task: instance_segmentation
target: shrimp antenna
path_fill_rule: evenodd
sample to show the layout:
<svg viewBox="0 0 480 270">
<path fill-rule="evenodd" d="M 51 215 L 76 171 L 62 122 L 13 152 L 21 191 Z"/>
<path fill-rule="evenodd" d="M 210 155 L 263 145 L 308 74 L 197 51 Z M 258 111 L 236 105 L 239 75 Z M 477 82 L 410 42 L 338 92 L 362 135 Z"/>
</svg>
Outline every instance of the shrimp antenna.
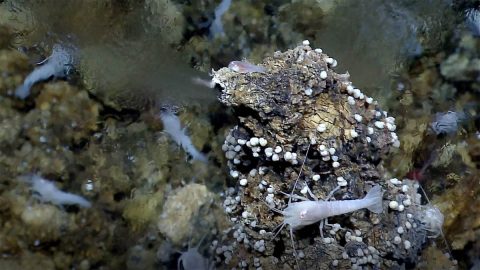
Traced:
<svg viewBox="0 0 480 270">
<path fill-rule="evenodd" d="M 287 223 L 281 223 L 279 224 L 275 227 L 273 231 L 276 231 L 275 235 L 273 236 L 272 240 L 276 238 L 276 237 L 283 229 L 286 224 Z"/>
<path fill-rule="evenodd" d="M 298 254 L 297 254 L 294 242 L 293 231 L 293 230 L 290 226 L 290 235 L 292 243 L 292 246 L 294 253 L 295 260 L 298 268 L 300 270 L 300 265 L 298 259 Z"/>
<path fill-rule="evenodd" d="M 288 203 L 290 204 L 293 196 L 293 192 L 294 192 L 299 179 L 303 171 L 304 165 L 307 159 L 308 154 L 311 144 L 310 142 L 309 144 L 306 151 L 304 160 L 303 161 L 299 172 L 296 180 L 295 181 L 293 188 L 289 197 L 289 199 Z M 294 242 L 293 231 L 293 230 L 290 226 L 290 237 L 292 242 L 292 246 L 294 253 L 295 260 L 297 265 L 298 269 L 300 269 L 300 265 L 298 259 L 298 254 L 297 254 Z M 286 223 L 284 223 L 281 228 L 282 229 L 284 224 Z"/>
<path fill-rule="evenodd" d="M 296 180 L 295 181 L 294 186 L 291 193 L 288 203 L 290 204 L 292 199 L 293 193 L 296 188 L 297 183 L 300 177 L 302 172 L 303 172 L 304 165 L 307 159 L 308 154 L 311 144 L 310 142 L 306 150 L 305 157 L 302 164 L 298 175 Z"/>
</svg>

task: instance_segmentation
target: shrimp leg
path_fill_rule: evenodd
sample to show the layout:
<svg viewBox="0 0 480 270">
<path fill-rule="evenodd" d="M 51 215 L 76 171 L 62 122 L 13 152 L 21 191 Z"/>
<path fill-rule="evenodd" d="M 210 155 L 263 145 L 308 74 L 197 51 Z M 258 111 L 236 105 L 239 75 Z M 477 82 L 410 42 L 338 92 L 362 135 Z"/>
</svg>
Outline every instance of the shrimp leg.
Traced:
<svg viewBox="0 0 480 270">
<path fill-rule="evenodd" d="M 328 218 L 321 220 L 320 223 L 319 227 L 320 233 L 322 240 L 324 240 L 323 231 L 324 226 L 333 226 L 328 223 Z M 338 186 L 332 190 L 326 198 L 325 201 L 328 201 L 332 197 L 334 193 L 340 189 L 340 186 Z M 308 190 L 310 191 L 309 188 Z"/>
</svg>

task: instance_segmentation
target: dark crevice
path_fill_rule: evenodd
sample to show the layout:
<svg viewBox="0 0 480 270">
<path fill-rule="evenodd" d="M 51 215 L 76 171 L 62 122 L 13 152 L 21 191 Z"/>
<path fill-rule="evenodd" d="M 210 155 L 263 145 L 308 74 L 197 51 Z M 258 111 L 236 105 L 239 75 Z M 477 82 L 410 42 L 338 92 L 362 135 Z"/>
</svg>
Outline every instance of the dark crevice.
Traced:
<svg viewBox="0 0 480 270">
<path fill-rule="evenodd" d="M 284 254 L 285 250 L 285 245 L 284 241 L 280 240 L 276 241 L 274 241 L 274 245 L 273 256 L 280 259 L 283 254 Z"/>
<path fill-rule="evenodd" d="M 218 110 L 214 110 L 216 111 L 208 114 L 208 118 L 213 128 L 214 133 L 217 134 L 219 130 L 227 126 L 231 126 L 235 122 L 235 118 L 232 113 L 228 108 L 229 107 L 221 106 Z"/>
<path fill-rule="evenodd" d="M 126 198 L 126 194 L 123 192 L 118 192 L 114 194 L 113 197 L 114 201 L 118 202 L 121 201 Z"/>
<path fill-rule="evenodd" d="M 261 122 L 262 122 L 262 118 L 260 116 L 257 111 L 242 104 L 243 105 L 238 106 L 234 108 L 234 114 L 238 117 L 252 117 L 257 120 Z"/>
<path fill-rule="evenodd" d="M 98 103 L 102 105 L 102 110 L 100 111 L 100 115 L 103 119 L 112 118 L 125 122 L 130 123 L 137 121 L 140 117 L 141 113 L 139 110 L 127 108 L 123 108 L 119 110 L 116 109 L 106 104 L 99 98 L 93 94 L 89 92 L 88 91 L 89 98 Z"/>
</svg>

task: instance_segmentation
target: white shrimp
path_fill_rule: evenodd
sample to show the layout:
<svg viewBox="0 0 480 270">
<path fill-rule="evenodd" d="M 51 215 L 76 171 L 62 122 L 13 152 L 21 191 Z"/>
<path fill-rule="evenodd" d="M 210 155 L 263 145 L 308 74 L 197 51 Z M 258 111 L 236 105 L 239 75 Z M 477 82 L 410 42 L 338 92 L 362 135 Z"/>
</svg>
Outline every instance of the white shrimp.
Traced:
<svg viewBox="0 0 480 270">
<path fill-rule="evenodd" d="M 323 240 L 323 229 L 324 221 L 329 217 L 348 213 L 365 208 L 375 213 L 380 214 L 383 210 L 383 192 L 380 185 L 377 185 L 372 188 L 363 199 L 330 201 L 322 201 L 315 198 L 311 192 L 310 195 L 316 199 L 314 201 L 313 201 L 303 197 L 294 195 L 290 195 L 290 199 L 295 198 L 304 200 L 300 202 L 290 202 L 284 210 L 272 209 L 284 216 L 284 220 L 277 234 L 282 230 L 285 225 L 289 225 L 290 235 L 294 252 L 296 254 L 293 235 L 293 231 L 314 223 L 320 222 L 320 233 Z"/>
<path fill-rule="evenodd" d="M 285 225 L 289 225 L 290 231 L 296 230 L 308 225 L 327 219 L 329 217 L 349 213 L 365 208 L 373 212 L 378 214 L 383 211 L 383 192 L 381 186 L 377 185 L 372 188 L 363 199 L 330 201 L 321 201 L 317 199 L 313 201 L 303 197 L 292 195 L 289 197 L 304 200 L 300 202 L 290 202 L 284 210 L 272 209 L 284 216 L 284 220 L 280 229 L 281 230 Z"/>
<path fill-rule="evenodd" d="M 91 207 L 91 203 L 81 196 L 74 194 L 62 191 L 57 188 L 54 183 L 38 175 L 33 174 L 31 175 L 22 176 L 20 179 L 30 184 L 32 189 L 37 195 L 40 200 L 44 202 L 49 202 L 59 206 L 62 205 L 77 205 L 81 207 L 87 208 Z"/>
<path fill-rule="evenodd" d="M 198 160 L 203 162 L 207 162 L 208 160 L 206 156 L 196 149 L 192 142 L 190 137 L 187 135 L 185 127 L 182 130 L 180 119 L 172 112 L 168 110 L 160 112 L 160 118 L 164 126 L 164 131 L 179 145 L 183 148 L 185 152 L 192 156 L 193 159 Z"/>
<path fill-rule="evenodd" d="M 321 201 L 317 200 L 313 201 L 304 198 L 304 201 L 291 203 L 283 210 L 279 212 L 284 216 L 284 220 L 283 224 L 287 224 L 294 230 L 299 229 L 303 227 L 323 220 L 329 217 L 348 213 L 366 208 L 372 212 L 379 214 L 383 211 L 382 198 L 383 194 L 381 186 L 377 185 L 372 188 L 363 199 L 330 201 Z"/>
<path fill-rule="evenodd" d="M 295 190 L 298 180 L 302 172 L 310 146 L 309 145 L 302 165 L 298 176 L 295 182 L 292 192 L 289 196 L 288 206 L 282 210 L 271 208 L 276 212 L 284 216 L 284 221 L 282 222 L 277 234 L 282 230 L 285 225 L 289 225 L 290 235 L 294 252 L 296 254 L 293 235 L 293 231 L 314 223 L 320 222 L 320 232 L 323 239 L 323 222 L 329 217 L 348 213 L 365 208 L 372 212 L 379 214 L 383 212 L 383 191 L 380 185 L 377 185 L 370 189 L 369 191 L 363 199 L 330 201 L 319 201 L 307 187 L 308 193 L 315 199 L 313 201 L 301 196 L 293 195 L 293 190 Z M 292 198 L 300 199 L 300 202 L 291 202 Z M 326 199 L 330 198 L 337 189 L 334 189 Z"/>
<path fill-rule="evenodd" d="M 199 247 L 202 241 L 200 241 L 197 246 L 193 247 L 189 247 L 186 252 L 181 252 L 180 251 L 181 255 L 178 260 L 177 267 L 178 270 L 191 270 L 195 269 L 200 270 L 214 270 L 214 264 L 209 259 L 202 256 L 199 252 Z"/>
<path fill-rule="evenodd" d="M 73 62 L 73 58 L 70 51 L 65 47 L 57 44 L 53 46 L 52 53 L 42 64 L 41 66 L 36 68 L 25 78 L 24 83 L 17 88 L 14 95 L 21 99 L 27 98 L 30 94 L 30 90 L 32 86 L 38 82 L 46 80 L 53 76 L 53 77 L 58 78 L 64 77 L 70 72 L 71 66 Z"/>
<path fill-rule="evenodd" d="M 233 71 L 240 73 L 265 73 L 266 71 L 265 67 L 260 66 L 252 64 L 247 61 L 233 61 L 229 63 L 228 68 L 232 70 Z"/>
</svg>

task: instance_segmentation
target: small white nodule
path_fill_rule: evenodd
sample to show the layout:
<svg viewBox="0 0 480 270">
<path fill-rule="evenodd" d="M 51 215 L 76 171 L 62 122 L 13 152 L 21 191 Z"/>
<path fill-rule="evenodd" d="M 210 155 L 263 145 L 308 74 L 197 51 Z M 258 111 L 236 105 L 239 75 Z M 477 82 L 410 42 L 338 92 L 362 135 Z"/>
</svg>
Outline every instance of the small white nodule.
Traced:
<svg viewBox="0 0 480 270">
<path fill-rule="evenodd" d="M 322 79 L 326 79 L 328 75 L 326 71 L 321 71 L 320 74 L 320 78 Z"/>
<path fill-rule="evenodd" d="M 326 125 L 327 124 L 321 123 L 323 124 L 319 124 L 317 128 L 317 131 L 320 132 L 325 132 L 327 128 Z"/>
</svg>

